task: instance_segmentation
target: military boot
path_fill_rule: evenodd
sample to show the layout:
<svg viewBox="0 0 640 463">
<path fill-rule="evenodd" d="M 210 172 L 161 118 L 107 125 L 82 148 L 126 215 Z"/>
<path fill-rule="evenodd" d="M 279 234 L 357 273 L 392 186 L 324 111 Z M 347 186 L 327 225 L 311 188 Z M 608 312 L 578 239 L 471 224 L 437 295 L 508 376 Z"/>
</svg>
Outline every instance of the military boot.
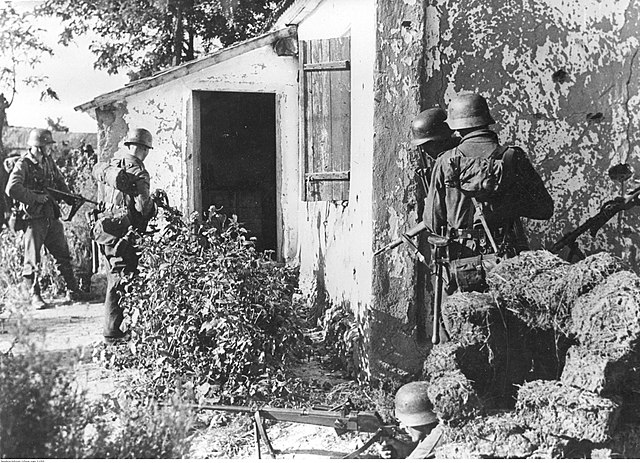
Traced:
<svg viewBox="0 0 640 463">
<path fill-rule="evenodd" d="M 38 282 L 33 279 L 25 278 L 29 282 L 30 288 L 29 286 L 29 291 L 31 298 L 31 307 L 36 310 L 41 310 L 47 307 L 46 303 L 41 296 L 40 286 L 39 286 Z"/>
<path fill-rule="evenodd" d="M 66 303 L 70 303 L 77 302 L 86 301 L 90 299 L 90 294 L 82 293 L 79 289 L 77 280 L 72 270 L 70 269 L 63 269 L 61 273 L 66 284 L 67 289 L 66 294 L 64 301 Z"/>
</svg>

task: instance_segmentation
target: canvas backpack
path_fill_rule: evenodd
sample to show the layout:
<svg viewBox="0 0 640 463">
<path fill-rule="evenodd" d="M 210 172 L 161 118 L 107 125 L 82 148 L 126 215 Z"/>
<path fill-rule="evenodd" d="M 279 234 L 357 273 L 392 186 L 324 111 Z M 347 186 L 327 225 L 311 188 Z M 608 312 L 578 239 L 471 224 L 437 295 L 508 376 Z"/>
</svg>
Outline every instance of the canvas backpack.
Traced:
<svg viewBox="0 0 640 463">
<path fill-rule="evenodd" d="M 516 172 L 514 164 L 517 148 L 499 146 L 487 157 L 471 157 L 465 156 L 456 148 L 455 155 L 451 157 L 449 167 L 445 173 L 445 184 L 450 187 L 456 188 L 462 191 L 465 195 L 475 199 L 480 202 L 490 202 L 507 192 L 515 184 Z"/>
</svg>

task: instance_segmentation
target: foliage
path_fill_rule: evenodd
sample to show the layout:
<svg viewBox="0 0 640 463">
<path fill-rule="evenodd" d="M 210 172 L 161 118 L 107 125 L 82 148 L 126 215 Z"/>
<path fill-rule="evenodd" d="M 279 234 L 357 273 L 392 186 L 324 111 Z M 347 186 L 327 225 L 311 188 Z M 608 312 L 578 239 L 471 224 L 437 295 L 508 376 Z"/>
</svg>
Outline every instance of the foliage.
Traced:
<svg viewBox="0 0 640 463">
<path fill-rule="evenodd" d="M 6 124 L 6 109 L 12 105 L 20 81 L 17 70 L 20 66 L 27 65 L 31 68 L 45 55 L 52 55 L 52 50 L 41 39 L 43 30 L 33 26 L 33 17 L 30 12 L 20 13 L 14 8 L 10 2 L 5 2 L 0 10 L 0 159 L 4 158 L 4 148 L 2 144 L 2 132 Z M 46 79 L 42 76 L 32 75 L 22 76 L 22 83 L 31 86 L 43 85 Z"/>
<path fill-rule="evenodd" d="M 356 322 L 352 312 L 348 307 L 339 305 L 337 306 L 330 306 L 324 313 L 323 317 L 320 322 L 322 328 L 323 340 L 325 348 L 327 352 L 327 363 L 337 369 L 342 369 L 350 378 L 356 375 L 356 367 L 355 362 L 357 345 L 361 340 L 360 328 Z"/>
<path fill-rule="evenodd" d="M 262 26 L 277 6 L 274 0 L 139 0 L 124 2 L 117 0 L 46 0 L 38 10 L 40 14 L 56 15 L 65 26 L 59 41 L 67 46 L 77 36 L 90 32 L 98 36 L 89 47 L 97 57 L 95 67 L 113 74 L 126 69 L 134 70 L 128 75 L 134 80 L 148 76 L 166 67 L 195 59 L 199 52 L 209 53 L 212 49 L 252 37 L 261 31 Z"/>
<path fill-rule="evenodd" d="M 161 407 L 153 401 L 117 400 L 109 398 L 92 403 L 88 401 L 85 392 L 78 389 L 73 378 L 73 362 L 66 361 L 63 353 L 48 353 L 38 349 L 34 344 L 23 344 L 20 340 L 15 347 L 21 347 L 20 353 L 0 353 L 0 458 L 63 458 L 67 459 L 90 458 L 179 458 L 186 455 L 188 448 L 188 434 L 192 431 L 193 415 L 189 411 L 175 406 Z"/>
<path fill-rule="evenodd" d="M 194 220 L 188 226 L 173 216 L 162 232 L 144 239 L 139 275 L 129 280 L 123 300 L 132 337 L 128 347 L 132 354 L 128 358 L 108 352 L 101 353 L 112 365 L 131 365 L 147 370 L 152 377 L 151 390 L 161 396 L 170 393 L 179 379 L 194 387 L 196 397 L 223 397 L 227 400 L 246 399 L 263 400 L 268 396 L 288 396 L 297 382 L 288 377 L 287 368 L 306 348 L 301 330 L 297 324 L 292 302 L 296 276 L 292 269 L 267 260 L 255 250 L 235 217 L 229 220 L 213 212 L 204 222 Z"/>
<path fill-rule="evenodd" d="M 82 433 L 86 423 L 83 396 L 72 384 L 72 377 L 64 366 L 60 355 L 48 356 L 31 345 L 24 354 L 17 355 L 10 353 L 0 355 L 0 453 L 3 458 L 42 458 L 46 456 L 62 456 L 61 440 L 75 447 L 82 439 Z"/>
</svg>

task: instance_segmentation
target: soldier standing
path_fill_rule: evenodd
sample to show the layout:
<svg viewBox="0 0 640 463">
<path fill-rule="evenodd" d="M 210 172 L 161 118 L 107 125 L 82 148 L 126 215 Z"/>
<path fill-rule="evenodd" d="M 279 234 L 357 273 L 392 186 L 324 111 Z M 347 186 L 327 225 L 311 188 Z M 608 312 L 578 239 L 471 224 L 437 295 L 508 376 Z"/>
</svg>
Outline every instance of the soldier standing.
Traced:
<svg viewBox="0 0 640 463">
<path fill-rule="evenodd" d="M 43 309 L 47 306 L 42 298 L 38 277 L 39 268 L 41 260 L 41 249 L 43 244 L 54 258 L 58 270 L 66 284 L 67 290 L 66 301 L 73 301 L 82 299 L 71 264 L 71 258 L 68 245 L 60 219 L 60 208 L 57 202 L 45 189 L 54 188 L 68 193 L 69 191 L 61 173 L 50 155 L 50 145 L 55 143 L 49 130 L 43 129 L 35 129 L 30 132 L 28 140 L 29 151 L 16 161 L 9 177 L 5 192 L 10 197 L 20 203 L 20 212 L 24 220 L 24 236 L 23 285 L 31 297 L 31 306 L 36 309 Z"/>
<path fill-rule="evenodd" d="M 152 134 L 144 128 L 136 128 L 129 133 L 124 143 L 129 152 L 116 155 L 109 163 L 110 166 L 122 169 L 130 180 L 130 187 L 123 191 L 114 184 L 105 183 L 104 198 L 106 210 L 98 223 L 104 223 L 108 220 L 125 225 L 123 233 L 112 240 L 102 241 L 98 239 L 102 254 L 106 257 L 107 267 L 107 286 L 104 306 L 105 310 L 105 321 L 103 333 L 106 343 L 115 342 L 128 334 L 123 332 L 120 326 L 124 318 L 123 309 L 119 304 L 123 293 L 123 276 L 137 273 L 138 257 L 131 230 L 139 233 L 145 231 L 149 221 L 158 212 L 150 193 L 150 176 L 144 165 L 144 161 L 152 148 Z"/>
<path fill-rule="evenodd" d="M 431 188 L 427 198 L 423 217 L 426 226 L 437 234 L 444 228 L 448 236 L 458 241 L 461 246 L 450 247 L 450 259 L 479 254 L 492 243 L 500 244 L 497 254 L 512 256 L 529 247 L 518 225 L 520 216 L 547 221 L 553 214 L 553 201 L 540 177 L 522 150 L 516 147 L 504 147 L 499 144 L 497 134 L 487 127 L 495 122 L 490 113 L 485 99 L 480 94 L 464 93 L 454 97 L 450 104 L 447 121 L 452 130 L 456 130 L 462 137 L 459 145 L 442 154 L 435 163 L 431 180 Z M 503 165 L 502 179 L 498 178 L 493 169 L 498 165 Z"/>
</svg>

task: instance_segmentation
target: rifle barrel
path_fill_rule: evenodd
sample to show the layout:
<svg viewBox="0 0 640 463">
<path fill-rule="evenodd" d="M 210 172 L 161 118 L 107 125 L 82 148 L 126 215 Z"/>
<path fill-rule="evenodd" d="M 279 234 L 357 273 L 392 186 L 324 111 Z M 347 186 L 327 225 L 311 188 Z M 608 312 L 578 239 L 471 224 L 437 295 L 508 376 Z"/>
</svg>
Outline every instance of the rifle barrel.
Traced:
<svg viewBox="0 0 640 463">
<path fill-rule="evenodd" d="M 210 404 L 203 404 L 201 405 L 193 405 L 192 408 L 202 409 L 232 413 L 241 413 L 252 414 L 259 412 L 263 418 L 277 421 L 292 422 L 304 424 L 310 424 L 320 426 L 331 427 L 339 431 L 374 432 L 385 426 L 376 412 L 367 411 L 346 413 L 342 411 L 335 411 L 311 408 L 307 409 L 294 409 L 270 407 L 255 408 L 243 406 L 237 406 Z"/>
</svg>

